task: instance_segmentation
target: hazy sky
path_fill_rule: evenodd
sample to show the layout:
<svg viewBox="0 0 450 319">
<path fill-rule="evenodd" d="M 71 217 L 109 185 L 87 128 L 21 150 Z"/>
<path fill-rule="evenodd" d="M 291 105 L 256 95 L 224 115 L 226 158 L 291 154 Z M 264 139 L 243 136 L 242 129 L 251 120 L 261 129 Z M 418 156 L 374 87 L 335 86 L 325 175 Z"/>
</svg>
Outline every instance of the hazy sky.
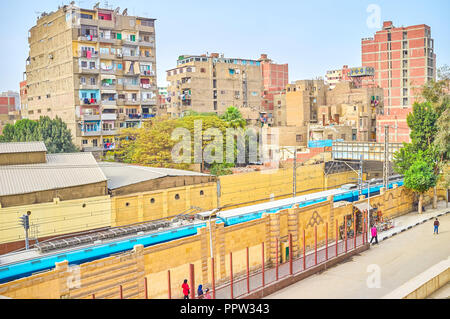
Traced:
<svg viewBox="0 0 450 319">
<path fill-rule="evenodd" d="M 340 68 L 342 65 L 357 66 L 361 65 L 361 38 L 371 37 L 378 29 L 367 23 L 368 19 L 375 11 L 366 12 L 371 3 L 377 5 L 381 14 L 381 21 L 392 20 L 395 26 L 425 24 L 430 26 L 437 56 L 437 65 L 450 64 L 450 24 L 447 16 L 450 11 L 450 0 L 390 0 L 386 1 L 366 0 L 290 0 L 240 0 L 214 1 L 194 0 L 188 1 L 166 0 L 109 0 L 108 4 L 112 7 L 128 8 L 129 15 L 138 15 L 156 18 L 158 85 L 162 86 L 166 84 L 165 71 L 176 66 L 177 56 L 185 54 L 202 54 L 208 52 L 224 53 L 228 57 L 256 59 L 264 52 L 277 63 L 289 63 L 290 81 L 324 76 L 327 70 Z M 35 23 L 39 11 L 55 11 L 59 5 L 66 4 L 71 1 L 53 0 L 25 1 L 21 0 L 2 0 L 0 14 L 0 35 L 4 46 L 0 53 L 0 91 L 11 90 L 19 91 L 19 83 L 22 79 L 28 53 L 27 32 Z M 85 0 L 76 2 L 80 7 L 91 8 L 98 1 Z M 104 8 L 105 1 L 100 1 Z"/>
</svg>

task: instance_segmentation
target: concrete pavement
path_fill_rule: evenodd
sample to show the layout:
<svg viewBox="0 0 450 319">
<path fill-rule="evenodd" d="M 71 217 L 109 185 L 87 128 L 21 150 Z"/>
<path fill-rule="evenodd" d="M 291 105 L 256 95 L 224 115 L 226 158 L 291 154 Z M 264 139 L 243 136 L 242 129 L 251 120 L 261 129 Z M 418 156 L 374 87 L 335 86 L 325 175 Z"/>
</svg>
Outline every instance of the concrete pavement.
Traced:
<svg viewBox="0 0 450 319">
<path fill-rule="evenodd" d="M 380 241 L 379 245 L 372 246 L 370 250 L 320 274 L 314 275 L 268 297 L 268 299 L 318 299 L 322 298 L 347 299 L 376 299 L 382 297 L 429 268 L 450 256 L 450 213 L 439 217 L 441 225 L 439 235 L 433 235 L 433 222 L 430 218 L 448 211 L 445 207 L 445 203 L 440 202 L 437 210 L 427 209 L 426 214 L 420 215 L 413 213 L 395 219 L 395 228 L 387 232 L 379 233 Z M 368 279 L 373 284 L 377 276 L 372 270 L 379 269 L 380 288 L 369 288 L 367 283 Z M 395 233 L 395 237 L 390 237 Z"/>
</svg>

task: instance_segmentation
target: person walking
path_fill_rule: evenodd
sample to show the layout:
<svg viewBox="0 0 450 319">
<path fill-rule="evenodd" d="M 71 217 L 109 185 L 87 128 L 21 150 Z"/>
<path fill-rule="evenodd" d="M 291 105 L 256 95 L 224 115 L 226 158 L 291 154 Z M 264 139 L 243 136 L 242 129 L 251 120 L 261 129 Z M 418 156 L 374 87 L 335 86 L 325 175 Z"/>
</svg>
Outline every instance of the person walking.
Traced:
<svg viewBox="0 0 450 319">
<path fill-rule="evenodd" d="M 199 299 L 203 299 L 203 286 L 201 285 L 199 285 L 197 292 L 197 294 Z"/>
<path fill-rule="evenodd" d="M 188 280 L 184 280 L 184 284 L 183 282 L 182 287 L 184 298 L 185 299 L 189 299 L 190 288 L 188 284 Z"/>
<path fill-rule="evenodd" d="M 377 229 L 375 225 L 371 228 L 371 235 L 372 237 L 370 241 L 370 244 L 372 244 L 372 242 L 375 238 L 375 244 L 378 244 L 377 233 Z"/>
<path fill-rule="evenodd" d="M 436 218 L 434 222 L 434 234 L 438 234 L 438 231 L 440 223 L 438 220 L 438 218 Z"/>
</svg>

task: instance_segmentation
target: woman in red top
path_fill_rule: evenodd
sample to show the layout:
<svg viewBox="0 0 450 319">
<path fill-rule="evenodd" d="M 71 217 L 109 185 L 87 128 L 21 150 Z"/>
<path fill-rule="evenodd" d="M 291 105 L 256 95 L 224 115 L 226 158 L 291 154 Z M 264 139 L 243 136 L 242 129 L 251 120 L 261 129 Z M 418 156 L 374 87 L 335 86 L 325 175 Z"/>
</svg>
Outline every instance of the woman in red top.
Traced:
<svg viewBox="0 0 450 319">
<path fill-rule="evenodd" d="M 190 288 L 188 284 L 188 280 L 184 280 L 184 282 L 182 286 L 183 291 L 184 299 L 189 299 Z"/>
</svg>

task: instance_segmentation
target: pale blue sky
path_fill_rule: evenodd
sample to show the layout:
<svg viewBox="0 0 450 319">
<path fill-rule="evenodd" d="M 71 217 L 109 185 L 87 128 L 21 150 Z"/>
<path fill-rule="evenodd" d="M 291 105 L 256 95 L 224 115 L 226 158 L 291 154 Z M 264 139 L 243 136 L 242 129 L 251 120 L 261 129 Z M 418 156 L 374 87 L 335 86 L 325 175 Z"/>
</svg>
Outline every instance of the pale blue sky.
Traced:
<svg viewBox="0 0 450 319">
<path fill-rule="evenodd" d="M 373 36 L 377 29 L 369 28 L 366 22 L 370 14 L 366 10 L 370 4 L 377 4 L 381 10 L 381 20 L 392 20 L 395 26 L 421 24 L 430 25 L 435 43 L 435 51 L 437 55 L 437 65 L 450 64 L 450 24 L 447 16 L 450 11 L 450 0 L 391 0 L 387 1 L 367 0 L 317 0 L 313 1 L 295 0 L 239 0 L 215 1 L 193 0 L 189 1 L 169 0 L 108 0 L 112 7 L 128 8 L 129 14 L 156 18 L 158 85 L 165 85 L 165 70 L 175 67 L 177 56 L 184 54 L 202 54 L 208 52 L 223 53 L 227 56 L 254 59 L 259 58 L 261 53 L 267 53 L 276 63 L 289 63 L 290 81 L 324 76 L 327 70 L 339 68 L 343 65 L 356 66 L 361 65 L 360 38 Z M 57 10 L 57 6 L 71 1 L 52 0 L 26 1 L 22 0 L 3 0 L 0 12 L 0 36 L 4 45 L 0 53 L 0 91 L 11 90 L 18 91 L 28 53 L 27 34 L 36 21 L 37 12 Z M 86 0 L 75 2 L 82 7 L 91 8 L 97 1 Z"/>
</svg>

